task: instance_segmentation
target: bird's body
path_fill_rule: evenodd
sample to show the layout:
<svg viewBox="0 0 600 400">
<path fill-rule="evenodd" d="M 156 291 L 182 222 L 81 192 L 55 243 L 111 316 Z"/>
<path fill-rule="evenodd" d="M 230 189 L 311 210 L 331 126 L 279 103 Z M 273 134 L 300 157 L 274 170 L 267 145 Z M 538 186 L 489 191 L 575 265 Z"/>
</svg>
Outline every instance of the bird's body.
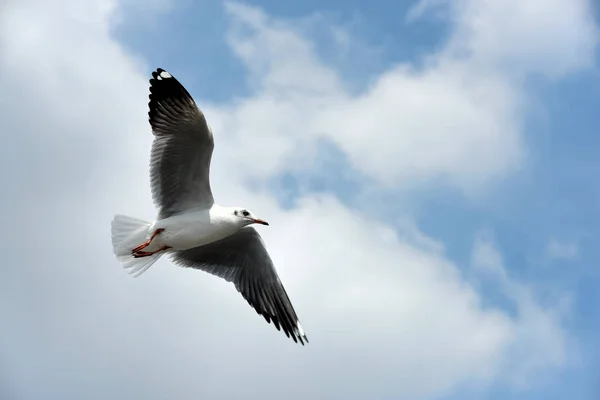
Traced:
<svg viewBox="0 0 600 400">
<path fill-rule="evenodd" d="M 243 227 L 236 218 L 229 217 L 233 210 L 229 207 L 223 207 L 215 204 L 209 209 L 193 211 L 183 214 L 178 214 L 162 219 L 155 221 L 149 228 L 148 233 L 148 237 L 158 229 L 164 229 L 150 244 L 145 250 L 150 252 L 158 249 L 164 246 L 169 246 L 168 252 L 186 250 L 195 247 L 202 246 L 217 241 L 233 234 Z"/>
<path fill-rule="evenodd" d="M 155 136 L 150 159 L 150 170 L 152 195 L 159 209 L 156 221 L 150 222 L 123 215 L 116 215 L 112 223 L 112 236 L 113 250 L 117 258 L 127 270 L 139 277 L 163 255 L 169 254 L 177 265 L 203 270 L 231 282 L 257 312 L 295 341 L 303 344 L 308 341 L 261 237 L 251 224 L 269 225 L 265 221 L 256 217 L 249 210 L 239 207 L 224 207 L 214 202 L 209 179 L 210 164 L 214 145 L 212 132 L 204 116 L 188 92 L 172 75 L 160 68 L 153 72 L 150 83 L 149 121 Z"/>
</svg>

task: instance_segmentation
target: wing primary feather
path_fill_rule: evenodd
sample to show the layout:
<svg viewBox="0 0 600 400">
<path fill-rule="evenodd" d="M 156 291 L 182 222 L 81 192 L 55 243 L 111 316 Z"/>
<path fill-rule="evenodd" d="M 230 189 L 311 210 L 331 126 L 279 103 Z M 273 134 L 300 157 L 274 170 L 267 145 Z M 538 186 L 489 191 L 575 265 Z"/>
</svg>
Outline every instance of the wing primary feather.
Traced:
<svg viewBox="0 0 600 400">
<path fill-rule="evenodd" d="M 274 268 L 273 264 L 260 237 L 254 228 L 247 227 L 228 237 L 204 246 L 173 253 L 174 261 L 181 266 L 199 269 L 217 276 L 233 283 L 237 290 L 251 307 L 269 323 L 297 343 L 306 344 L 308 340 L 300 324 L 288 295 Z"/>
</svg>

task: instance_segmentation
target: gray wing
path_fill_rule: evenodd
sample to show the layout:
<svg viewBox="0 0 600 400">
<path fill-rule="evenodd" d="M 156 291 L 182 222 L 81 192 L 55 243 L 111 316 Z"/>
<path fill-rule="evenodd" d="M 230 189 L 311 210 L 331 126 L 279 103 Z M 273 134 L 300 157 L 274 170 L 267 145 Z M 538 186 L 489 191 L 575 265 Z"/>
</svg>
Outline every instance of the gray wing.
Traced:
<svg viewBox="0 0 600 400">
<path fill-rule="evenodd" d="M 236 288 L 253 308 L 270 323 L 272 321 L 276 328 L 282 331 L 289 337 L 303 345 L 308 342 L 289 298 L 280 280 L 270 257 L 258 232 L 253 227 L 245 227 L 228 237 L 206 245 L 173 253 L 173 262 L 181 266 L 199 269 L 234 283 Z"/>
<path fill-rule="evenodd" d="M 210 208 L 214 202 L 209 179 L 210 165 L 214 144 L 212 132 L 204 116 L 186 89 L 171 75 L 159 67 L 152 75 L 150 81 L 149 122 L 155 135 L 150 158 L 150 171 L 152 195 L 155 203 L 160 209 L 158 218 L 164 218 L 191 209 Z"/>
</svg>

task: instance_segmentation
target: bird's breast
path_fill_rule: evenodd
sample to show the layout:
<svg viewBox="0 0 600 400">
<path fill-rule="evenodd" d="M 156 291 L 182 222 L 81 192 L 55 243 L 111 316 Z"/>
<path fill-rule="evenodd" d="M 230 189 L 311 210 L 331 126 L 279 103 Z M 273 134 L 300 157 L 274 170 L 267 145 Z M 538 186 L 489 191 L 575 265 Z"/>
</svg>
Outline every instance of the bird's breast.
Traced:
<svg viewBox="0 0 600 400">
<path fill-rule="evenodd" d="M 237 227 L 211 223 L 200 219 L 193 220 L 191 219 L 177 218 L 169 221 L 170 218 L 162 221 L 158 221 L 153 228 L 156 229 L 162 228 L 165 230 L 155 238 L 159 240 L 158 246 L 168 245 L 172 250 L 183 250 L 204 245 L 224 238 L 236 232 L 238 228 Z"/>
</svg>

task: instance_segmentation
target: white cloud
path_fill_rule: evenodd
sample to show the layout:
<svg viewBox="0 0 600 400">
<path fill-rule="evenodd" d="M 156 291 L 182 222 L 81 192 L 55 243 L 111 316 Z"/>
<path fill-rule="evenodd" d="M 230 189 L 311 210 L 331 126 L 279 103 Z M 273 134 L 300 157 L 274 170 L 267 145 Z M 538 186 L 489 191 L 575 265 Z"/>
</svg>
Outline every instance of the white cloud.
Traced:
<svg viewBox="0 0 600 400">
<path fill-rule="evenodd" d="M 505 354 L 504 366 L 511 380 L 522 387 L 528 387 L 536 380 L 538 373 L 546 367 L 562 365 L 568 361 L 567 353 L 574 350 L 564 332 L 560 327 L 560 321 L 566 311 L 564 297 L 556 300 L 552 307 L 548 308 L 541 307 L 535 300 L 535 294 L 532 289 L 526 285 L 510 279 L 501 255 L 497 249 L 489 232 L 481 232 L 475 239 L 472 255 L 472 263 L 477 277 L 482 280 L 489 280 L 500 289 L 501 293 L 516 306 L 515 321 L 515 335 L 520 339 L 509 345 Z"/>
<path fill-rule="evenodd" d="M 592 2 L 585 0 L 575 0 L 567 2 L 560 0 L 534 0 L 523 2 L 518 0 L 492 1 L 459 0 L 451 3 L 458 28 L 450 47 L 452 51 L 468 52 L 475 67 L 500 69 L 504 73 L 538 73 L 555 78 L 593 66 L 594 61 L 594 52 L 600 38 L 598 28 L 595 24 Z"/>
<path fill-rule="evenodd" d="M 116 211 L 152 219 L 147 172 L 148 153 L 151 137 L 146 121 L 148 72 L 110 37 L 111 13 L 118 4 L 105 0 L 85 2 L 63 0 L 59 6 L 32 1 L 13 3 L 0 26 L 0 45 L 6 56 L 0 59 L 0 131 L 3 135 L 2 169 L 13 174 L 5 184 L 3 221 L 10 227 L 0 281 L 0 311 L 5 329 L 0 339 L 0 375 L 9 375 L 10 389 L 21 398 L 181 398 L 243 395 L 280 398 L 282 393 L 313 398 L 384 396 L 424 398 L 445 394 L 462 384 L 484 384 L 511 378 L 516 364 L 520 376 L 533 376 L 565 363 L 565 334 L 553 309 L 539 304 L 531 289 L 508 278 L 500 254 L 485 243 L 474 244 L 475 262 L 505 272 L 491 279 L 520 309 L 517 316 L 489 306 L 445 255 L 443 247 L 408 221 L 397 235 L 389 224 L 378 224 L 330 197 L 306 196 L 291 210 L 282 210 L 268 193 L 253 191 L 244 184 L 248 175 L 265 179 L 287 168 L 310 168 L 300 149 L 311 157 L 316 138 L 326 137 L 347 153 L 356 169 L 386 184 L 442 178 L 461 185 L 488 181 L 514 168 L 522 154 L 518 107 L 521 101 L 510 81 L 496 75 L 467 76 L 463 64 L 444 58 L 421 72 L 402 65 L 383 74 L 367 92 L 355 97 L 348 94 L 336 72 L 320 63 L 308 40 L 256 9 L 228 4 L 234 27 L 230 42 L 259 83 L 253 96 L 226 105 L 212 104 L 206 109 L 217 138 L 213 171 L 214 192 L 221 203 L 242 203 L 273 223 L 261 230 L 311 342 L 307 347 L 296 346 L 255 314 L 229 284 L 199 272 L 173 268 L 165 259 L 136 281 L 124 273 L 110 252 L 109 221 Z"/>
<path fill-rule="evenodd" d="M 230 36 L 232 47 L 253 73 L 253 79 L 259 91 L 249 99 L 241 99 L 234 109 L 226 112 L 228 125 L 223 130 L 238 133 L 253 127 L 252 142 L 245 146 L 259 146 L 269 142 L 271 157 L 249 171 L 258 171 L 262 174 L 274 174 L 298 164 L 297 149 L 310 148 L 311 143 L 320 138 L 331 140 L 348 156 L 353 168 L 382 183 L 391 186 L 440 180 L 468 188 L 505 174 L 519 165 L 523 151 L 520 129 L 519 94 L 503 78 L 495 75 L 478 76 L 460 63 L 447 57 L 438 58 L 427 68 L 419 72 L 408 65 L 396 66 L 384 73 L 363 93 L 353 97 L 346 91 L 336 74 L 317 59 L 310 42 L 287 27 L 285 23 L 272 19 L 255 9 L 229 2 L 227 8 L 235 27 Z M 256 164 L 256 160 L 239 153 L 238 162 Z M 286 131 L 285 139 L 280 135 Z"/>
<path fill-rule="evenodd" d="M 252 84 L 258 90 L 246 99 L 239 99 L 234 109 L 228 109 L 225 129 L 243 137 L 253 137 L 245 146 L 252 148 L 269 142 L 271 157 L 257 165 L 250 152 L 237 154 L 240 165 L 252 164 L 255 168 L 248 170 L 263 174 L 275 174 L 298 165 L 297 150 L 309 148 L 319 138 L 329 139 L 340 148 L 358 171 L 390 187 L 445 182 L 470 191 L 518 169 L 526 158 L 522 127 L 528 99 L 522 88 L 523 73 L 542 73 L 554 76 L 573 72 L 592 64 L 598 32 L 589 11 L 589 3 L 585 1 L 532 3 L 464 0 L 452 4 L 453 27 L 448 46 L 430 57 L 424 69 L 415 69 L 411 64 L 400 64 L 390 68 L 374 80 L 365 91 L 356 95 L 350 94 L 334 72 L 320 61 L 313 50 L 314 44 L 291 28 L 288 22 L 271 18 L 257 9 L 237 3 L 227 3 L 227 10 L 234 24 L 230 36 L 232 48 L 252 72 Z M 253 135 L 242 135 L 242 120 L 244 132 L 254 126 Z"/>
<path fill-rule="evenodd" d="M 408 19 L 411 23 L 421 18 L 428 12 L 444 10 L 444 16 L 451 19 L 455 28 L 446 52 L 465 57 L 476 69 L 491 69 L 503 74 L 516 74 L 539 73 L 548 77 L 555 78 L 593 66 L 595 49 L 600 39 L 600 33 L 595 23 L 592 3 L 588 0 L 576 0 L 568 2 L 560 0 L 533 0 L 525 2 L 517 0 L 495 1 L 460 0 L 453 1 L 441 0 L 420 0 L 413 5 L 408 14 Z"/>
</svg>

